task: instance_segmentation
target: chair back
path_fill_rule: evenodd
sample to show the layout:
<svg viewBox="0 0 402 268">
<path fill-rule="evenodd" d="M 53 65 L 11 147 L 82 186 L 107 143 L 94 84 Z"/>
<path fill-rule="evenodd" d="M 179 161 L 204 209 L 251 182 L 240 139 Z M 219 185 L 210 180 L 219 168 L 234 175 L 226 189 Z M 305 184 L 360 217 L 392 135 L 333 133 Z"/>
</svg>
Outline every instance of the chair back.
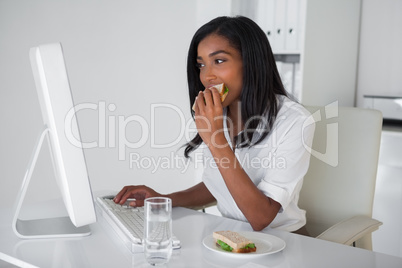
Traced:
<svg viewBox="0 0 402 268">
<path fill-rule="evenodd" d="M 310 235 L 315 237 L 336 223 L 356 215 L 365 215 L 371 217 L 372 213 L 382 126 L 382 115 L 379 111 L 349 107 L 328 106 L 324 107 L 305 107 L 310 111 L 316 122 L 316 128 L 311 153 L 310 167 L 305 177 L 299 200 L 299 206 L 306 211 L 307 222 L 306 228 Z"/>
</svg>

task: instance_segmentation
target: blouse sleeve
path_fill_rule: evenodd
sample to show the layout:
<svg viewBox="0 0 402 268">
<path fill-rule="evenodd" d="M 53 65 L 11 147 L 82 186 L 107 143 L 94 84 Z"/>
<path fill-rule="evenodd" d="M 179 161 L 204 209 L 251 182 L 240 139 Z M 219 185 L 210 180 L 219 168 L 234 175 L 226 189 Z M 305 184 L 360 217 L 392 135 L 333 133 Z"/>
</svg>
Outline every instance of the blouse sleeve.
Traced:
<svg viewBox="0 0 402 268">
<path fill-rule="evenodd" d="M 286 209 L 286 208 L 296 195 L 298 196 L 300 191 L 303 178 L 307 172 L 309 166 L 310 156 L 308 149 L 311 148 L 315 128 L 314 124 L 306 125 L 307 119 L 309 115 L 303 114 L 298 114 L 293 120 L 288 118 L 277 118 L 275 126 L 271 135 L 276 135 L 271 158 L 271 164 L 265 173 L 263 178 L 257 187 L 261 191 L 267 196 L 280 203 L 282 205 L 280 212 Z"/>
</svg>

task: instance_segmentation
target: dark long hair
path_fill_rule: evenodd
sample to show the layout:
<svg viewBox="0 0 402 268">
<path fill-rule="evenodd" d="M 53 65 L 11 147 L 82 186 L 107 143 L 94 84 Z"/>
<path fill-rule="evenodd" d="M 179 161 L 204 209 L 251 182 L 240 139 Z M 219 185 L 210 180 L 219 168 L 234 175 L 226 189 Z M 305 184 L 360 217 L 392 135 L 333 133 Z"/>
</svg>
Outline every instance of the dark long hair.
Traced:
<svg viewBox="0 0 402 268">
<path fill-rule="evenodd" d="M 240 148 L 245 147 L 252 146 L 262 141 L 268 134 L 272 126 L 278 111 L 277 94 L 282 95 L 287 95 L 281 80 L 269 42 L 265 34 L 262 30 L 255 22 L 248 18 L 242 16 L 230 17 L 223 16 L 214 19 L 202 26 L 194 35 L 189 48 L 187 62 L 187 76 L 189 89 L 190 107 L 192 107 L 199 91 L 205 90 L 200 80 L 200 71 L 197 65 L 197 51 L 199 43 L 206 37 L 212 34 L 216 34 L 227 39 L 232 47 L 238 50 L 242 56 L 243 76 L 243 81 L 241 97 L 241 116 L 242 120 L 245 124 L 244 134 L 236 137 L 236 146 Z M 184 154 L 187 159 L 190 153 L 198 147 L 203 141 L 198 133 L 191 141 L 187 143 Z M 257 140 L 251 141 L 258 126 L 264 130 Z M 194 119 L 194 111 L 191 111 L 193 117 Z"/>
</svg>

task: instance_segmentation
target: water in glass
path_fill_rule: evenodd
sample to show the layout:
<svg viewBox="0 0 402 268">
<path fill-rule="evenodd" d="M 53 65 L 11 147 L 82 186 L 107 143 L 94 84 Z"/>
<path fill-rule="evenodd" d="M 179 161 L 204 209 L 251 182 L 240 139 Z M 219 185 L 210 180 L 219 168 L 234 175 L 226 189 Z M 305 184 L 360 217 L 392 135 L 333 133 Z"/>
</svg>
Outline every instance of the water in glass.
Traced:
<svg viewBox="0 0 402 268">
<path fill-rule="evenodd" d="M 171 206 L 171 199 L 162 198 L 148 198 L 145 203 L 145 218 L 144 247 L 145 257 L 148 262 L 153 265 L 162 264 L 167 263 L 170 259 L 172 252 L 172 229 Z"/>
</svg>

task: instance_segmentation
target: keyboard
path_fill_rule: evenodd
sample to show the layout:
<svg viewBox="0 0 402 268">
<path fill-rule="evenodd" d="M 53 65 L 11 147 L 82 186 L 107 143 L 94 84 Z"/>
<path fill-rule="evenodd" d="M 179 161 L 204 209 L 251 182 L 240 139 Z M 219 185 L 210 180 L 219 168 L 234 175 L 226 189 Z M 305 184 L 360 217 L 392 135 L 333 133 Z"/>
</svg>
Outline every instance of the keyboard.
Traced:
<svg viewBox="0 0 402 268">
<path fill-rule="evenodd" d="M 127 205 L 121 205 L 117 204 L 112 200 L 115 196 L 106 196 L 102 197 L 97 197 L 96 202 L 100 211 L 100 216 L 105 219 L 108 224 L 117 234 L 126 246 L 132 253 L 143 252 L 144 213 L 144 208 L 142 207 L 134 208 Z M 174 234 L 172 236 L 172 241 L 173 249 L 177 249 L 181 247 L 180 242 Z"/>
</svg>

